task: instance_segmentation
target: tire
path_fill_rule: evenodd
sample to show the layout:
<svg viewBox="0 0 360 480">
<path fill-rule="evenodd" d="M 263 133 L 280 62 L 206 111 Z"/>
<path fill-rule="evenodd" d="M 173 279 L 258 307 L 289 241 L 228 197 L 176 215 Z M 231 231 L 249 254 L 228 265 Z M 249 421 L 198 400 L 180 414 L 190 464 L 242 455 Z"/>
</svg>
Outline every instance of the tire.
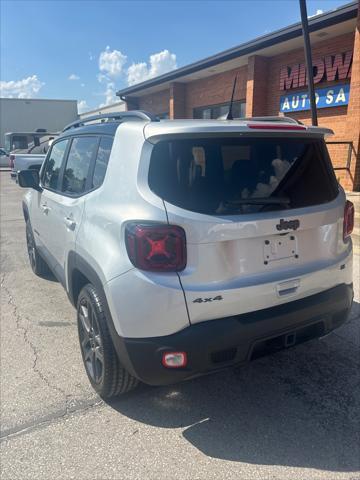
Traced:
<svg viewBox="0 0 360 480">
<path fill-rule="evenodd" d="M 27 248 L 30 264 L 32 270 L 37 276 L 42 277 L 49 277 L 51 274 L 49 267 L 43 259 L 39 254 L 37 250 L 31 225 L 29 219 L 26 222 L 26 234 Z"/>
<path fill-rule="evenodd" d="M 93 285 L 87 284 L 81 291 L 78 298 L 77 307 L 77 321 L 80 347 L 85 369 L 90 382 L 95 391 L 103 398 L 109 398 L 123 394 L 133 389 L 138 385 L 139 381 L 125 370 L 120 363 L 111 338 L 107 324 L 107 319 L 102 300 Z"/>
</svg>

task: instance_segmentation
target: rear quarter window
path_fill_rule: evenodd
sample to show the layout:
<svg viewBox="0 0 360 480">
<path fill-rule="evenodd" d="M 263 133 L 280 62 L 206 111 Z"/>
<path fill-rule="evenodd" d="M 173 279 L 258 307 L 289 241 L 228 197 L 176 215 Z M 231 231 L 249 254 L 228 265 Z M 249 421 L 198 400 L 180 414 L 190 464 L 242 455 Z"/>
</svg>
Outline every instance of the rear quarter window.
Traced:
<svg viewBox="0 0 360 480">
<path fill-rule="evenodd" d="M 95 188 L 99 187 L 103 182 L 107 168 L 108 162 L 110 155 L 112 147 L 113 141 L 113 137 L 102 137 L 99 146 L 95 163 L 92 181 L 92 187 Z"/>
</svg>

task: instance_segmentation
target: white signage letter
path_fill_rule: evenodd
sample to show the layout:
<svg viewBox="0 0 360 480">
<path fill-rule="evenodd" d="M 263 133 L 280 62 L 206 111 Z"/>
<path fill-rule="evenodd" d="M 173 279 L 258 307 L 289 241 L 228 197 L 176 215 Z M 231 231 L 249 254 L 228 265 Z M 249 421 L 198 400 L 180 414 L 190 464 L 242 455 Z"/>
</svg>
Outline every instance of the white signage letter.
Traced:
<svg viewBox="0 0 360 480">
<path fill-rule="evenodd" d="M 283 105 L 282 109 L 285 110 L 286 110 L 290 109 L 290 105 L 289 102 L 288 97 L 285 97 L 283 104 Z"/>
<path fill-rule="evenodd" d="M 298 107 L 299 103 L 299 96 L 293 96 L 292 99 L 292 108 L 296 109 Z"/>
<path fill-rule="evenodd" d="M 335 103 L 337 103 L 341 101 L 341 102 L 345 102 L 346 100 L 344 90 L 343 88 L 340 88 L 339 92 L 336 98 Z"/>
<path fill-rule="evenodd" d="M 327 103 L 325 104 L 331 104 L 333 102 L 333 98 L 334 90 L 330 89 L 327 93 L 325 102 Z"/>
</svg>

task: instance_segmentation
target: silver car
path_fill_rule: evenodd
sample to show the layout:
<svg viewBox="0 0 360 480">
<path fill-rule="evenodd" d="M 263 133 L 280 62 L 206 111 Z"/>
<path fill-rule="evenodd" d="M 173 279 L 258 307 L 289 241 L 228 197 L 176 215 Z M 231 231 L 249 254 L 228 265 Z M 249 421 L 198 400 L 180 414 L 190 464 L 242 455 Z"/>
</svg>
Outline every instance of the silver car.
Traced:
<svg viewBox="0 0 360 480">
<path fill-rule="evenodd" d="M 170 384 L 251 360 L 326 334 L 344 323 L 353 303 L 351 235 L 355 210 L 336 181 L 324 140 L 332 132 L 327 129 L 303 125 L 291 119 L 189 120 L 160 121 L 149 114 L 138 111 L 95 117 L 73 123 L 52 144 L 40 172 L 28 170 L 19 173 L 19 186 L 31 187 L 24 197 L 23 208 L 31 267 L 36 274 L 46 274 L 49 267 L 62 284 L 76 309 L 81 352 L 90 383 L 101 396 L 110 397 L 131 390 L 140 381 L 152 385 Z"/>
<path fill-rule="evenodd" d="M 0 148 L 0 167 L 9 167 L 9 154 L 2 148 Z"/>
</svg>

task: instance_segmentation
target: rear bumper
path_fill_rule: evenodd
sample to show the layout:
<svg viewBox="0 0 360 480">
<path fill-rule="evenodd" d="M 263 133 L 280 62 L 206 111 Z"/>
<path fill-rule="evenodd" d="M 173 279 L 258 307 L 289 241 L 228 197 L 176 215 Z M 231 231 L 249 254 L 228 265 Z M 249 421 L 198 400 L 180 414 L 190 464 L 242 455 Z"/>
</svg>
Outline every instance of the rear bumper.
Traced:
<svg viewBox="0 0 360 480">
<path fill-rule="evenodd" d="M 246 362 L 263 355 L 315 338 L 323 336 L 344 323 L 350 311 L 353 297 L 353 286 L 342 284 L 331 289 L 309 297 L 259 311 L 204 322 L 192 325 L 174 334 L 161 337 L 135 339 L 116 337 L 115 344 L 121 361 L 127 370 L 143 382 L 152 385 L 162 385 L 174 383 L 218 370 L 225 367 Z M 161 362 L 163 353 L 169 351 L 186 351 L 188 362 L 186 368 L 172 369 L 164 367 Z"/>
</svg>

